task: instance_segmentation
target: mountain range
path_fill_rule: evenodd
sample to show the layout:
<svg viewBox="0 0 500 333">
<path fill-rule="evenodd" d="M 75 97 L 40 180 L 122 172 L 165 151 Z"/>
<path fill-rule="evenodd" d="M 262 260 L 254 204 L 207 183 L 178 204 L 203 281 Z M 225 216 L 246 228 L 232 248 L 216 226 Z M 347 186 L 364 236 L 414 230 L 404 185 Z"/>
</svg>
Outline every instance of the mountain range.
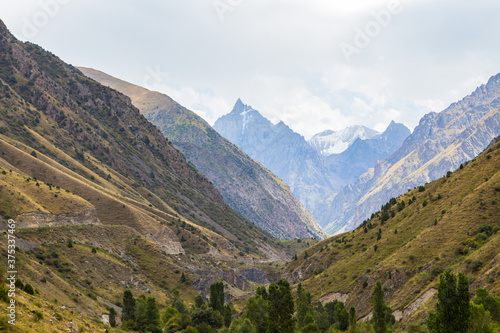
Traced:
<svg viewBox="0 0 500 333">
<path fill-rule="evenodd" d="M 479 87 L 470 95 L 451 105 L 440 113 L 433 112 L 426 115 L 421 119 L 419 124 L 398 150 L 385 159 L 377 162 L 375 166 L 353 183 L 344 187 L 324 210 L 329 214 L 325 219 L 331 221 L 326 228 L 331 233 L 352 229 L 369 217 L 371 213 L 392 197 L 398 196 L 408 190 L 439 178 L 448 172 L 455 170 L 463 163 L 472 159 L 485 149 L 500 132 L 500 74 L 490 78 L 486 84 Z"/>
<path fill-rule="evenodd" d="M 130 97 L 132 102 L 146 118 L 158 127 L 162 132 L 187 158 L 191 163 L 209 179 L 220 192 L 226 203 L 243 216 L 279 239 L 306 238 L 312 237 L 321 239 L 327 235 L 315 220 L 312 215 L 293 195 L 287 185 L 262 165 L 253 160 L 239 148 L 224 138 L 215 131 L 200 117 L 193 112 L 183 107 L 166 95 L 148 90 L 115 78 L 97 70 L 79 67 L 79 69 L 87 76 Z"/>
<path fill-rule="evenodd" d="M 465 273 L 472 295 L 478 287 L 500 296 L 500 204 L 500 74 L 446 110 L 424 116 L 412 134 L 405 126 L 392 122 L 384 132 L 356 136 L 356 129 L 338 139 L 322 135 L 338 153 L 323 154 L 282 122 L 275 125 L 239 99 L 231 113 L 218 120 L 217 127 L 229 137 L 227 141 L 199 117 L 165 95 L 138 87 L 91 69 L 77 69 L 37 45 L 18 41 L 0 20 L 0 227 L 5 237 L 0 237 L 0 256 L 5 263 L 15 255 L 16 292 L 16 324 L 10 326 L 6 312 L 0 313 L 0 332 L 119 332 L 125 303 L 124 291 L 131 290 L 141 315 L 147 314 L 167 331 L 180 331 L 169 323 L 171 314 L 182 320 L 187 331 L 199 331 L 188 326 L 192 318 L 209 315 L 205 301 L 213 283 L 223 281 L 223 300 L 215 301 L 229 310 L 217 315 L 220 327 L 228 314 L 234 324 L 249 313 L 246 300 L 266 289 L 256 287 L 287 278 L 269 289 L 269 298 L 281 293 L 291 300 L 300 286 L 306 292 L 307 303 L 339 301 L 355 308 L 355 319 L 362 323 L 373 316 L 370 305 L 376 283 L 381 282 L 385 301 L 398 321 L 393 331 L 419 331 L 436 302 L 441 272 Z M 324 210 L 331 232 L 348 231 L 325 239 L 276 239 L 309 236 L 320 238 L 324 235 L 306 209 L 292 196 L 292 190 L 315 199 L 316 214 Z M 0 268 L 0 304 L 9 306 L 4 267 Z M 321 198 L 313 193 L 322 185 L 328 196 Z M 118 327 L 111 327 L 110 314 L 115 311 Z M 278 178 L 263 162 L 284 173 Z M 215 331 L 209 325 L 197 325 L 200 331 Z M 267 306 L 256 297 L 256 308 Z M 291 166 L 279 159 L 291 159 Z M 357 177 L 353 184 L 341 184 Z M 244 145 L 247 154 L 235 144 Z M 299 299 L 298 305 L 310 306 Z M 315 303 L 318 314 L 322 307 Z"/>
<path fill-rule="evenodd" d="M 288 184 L 297 198 L 311 211 L 318 222 L 324 227 L 331 222 L 329 213 L 325 211 L 332 199 L 340 191 L 342 187 L 351 183 L 373 166 L 376 160 L 385 158 L 399 148 L 405 138 L 410 134 L 410 130 L 403 125 L 392 122 L 384 132 L 380 133 L 362 126 L 355 126 L 339 132 L 327 131 L 314 136 L 308 143 L 303 136 L 295 132 L 282 122 L 274 125 L 256 110 L 238 100 L 230 113 L 219 118 L 214 125 L 214 129 L 243 150 L 251 157 L 261 163 Z M 337 154 L 326 154 L 321 151 L 328 150 L 341 152 Z"/>
</svg>

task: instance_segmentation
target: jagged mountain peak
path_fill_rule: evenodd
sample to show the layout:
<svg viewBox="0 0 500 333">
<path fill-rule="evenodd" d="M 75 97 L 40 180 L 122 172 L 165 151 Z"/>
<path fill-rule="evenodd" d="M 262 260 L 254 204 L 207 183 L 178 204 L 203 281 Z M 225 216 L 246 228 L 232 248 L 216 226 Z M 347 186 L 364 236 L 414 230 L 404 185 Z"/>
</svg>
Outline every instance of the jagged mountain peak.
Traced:
<svg viewBox="0 0 500 333">
<path fill-rule="evenodd" d="M 380 136 L 383 139 L 385 139 L 397 137 L 404 137 L 404 138 L 408 137 L 411 133 L 410 129 L 403 124 L 401 123 L 397 123 L 393 120 L 386 129 Z"/>
<path fill-rule="evenodd" d="M 251 111 L 255 111 L 250 105 L 244 104 L 240 98 L 239 97 L 235 104 L 232 111 L 231 110 L 231 114 L 242 114 Z"/>
</svg>

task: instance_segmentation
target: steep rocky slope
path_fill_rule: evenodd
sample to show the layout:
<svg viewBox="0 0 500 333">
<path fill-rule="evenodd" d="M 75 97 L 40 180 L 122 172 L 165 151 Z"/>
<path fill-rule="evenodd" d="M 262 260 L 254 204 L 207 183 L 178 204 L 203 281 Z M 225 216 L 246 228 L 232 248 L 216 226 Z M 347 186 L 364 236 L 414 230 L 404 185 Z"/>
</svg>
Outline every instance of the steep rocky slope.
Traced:
<svg viewBox="0 0 500 333">
<path fill-rule="evenodd" d="M 80 68 L 84 74 L 101 83 L 130 96 L 133 104 L 140 110 L 143 115 L 160 129 L 163 133 L 214 185 L 221 193 L 228 205 L 245 217 L 274 236 L 281 239 L 314 237 L 322 238 L 326 235 L 312 216 L 293 195 L 287 185 L 260 164 L 254 161 L 241 150 L 217 133 L 202 119 L 194 113 L 181 106 L 166 95 L 139 87 L 115 78 L 96 70 L 85 68 Z"/>
<path fill-rule="evenodd" d="M 486 287 L 491 294 L 500 295 L 499 271 L 500 267 L 500 163 L 500 144 L 497 143 L 462 168 L 420 188 L 412 190 L 397 198 L 392 199 L 355 230 L 335 236 L 314 245 L 301 254 L 284 269 L 284 276 L 296 283 L 302 280 L 302 285 L 313 293 L 313 299 L 325 301 L 334 299 L 343 300 L 350 306 L 355 306 L 359 320 L 369 315 L 372 294 L 375 283 L 381 280 L 387 304 L 392 308 L 397 319 L 402 319 L 406 322 L 417 322 L 425 317 L 433 307 L 439 274 L 445 269 L 451 269 L 454 273 L 463 272 L 469 277 L 472 293 L 479 287 Z"/>
<path fill-rule="evenodd" d="M 4 230 L 7 217 L 16 219 L 19 271 L 19 278 L 35 287 L 46 301 L 58 298 L 89 321 L 101 315 L 105 304 L 115 302 L 128 286 L 136 293 L 153 292 L 163 307 L 173 298 L 173 288 L 179 287 L 190 300 L 216 278 L 223 278 L 231 285 L 235 293 L 241 293 L 250 284 L 240 270 L 265 262 L 289 259 L 281 243 L 227 206 L 217 189 L 132 105 L 129 98 L 86 77 L 78 70 L 36 45 L 17 41 L 0 20 L 0 226 Z M 1 237 L 1 257 L 6 258 L 6 238 Z M 189 284 L 179 282 L 182 272 L 189 276 Z M 97 249 L 98 255 L 88 258 L 92 246 Z M 71 239 L 74 246 L 66 246 Z"/>
<path fill-rule="evenodd" d="M 378 162 L 374 169 L 363 175 L 354 183 L 342 189 L 332 202 L 328 210 L 330 224 L 326 227 L 329 232 L 334 233 L 340 230 L 349 230 L 354 228 L 391 197 L 404 193 L 406 190 L 438 178 L 450 171 L 455 170 L 462 163 L 473 158 L 487 147 L 491 140 L 500 133 L 500 74 L 491 78 L 486 85 L 483 85 L 470 95 L 439 113 L 430 113 L 423 117 L 414 131 L 405 141 L 400 149 L 383 161 Z"/>
</svg>

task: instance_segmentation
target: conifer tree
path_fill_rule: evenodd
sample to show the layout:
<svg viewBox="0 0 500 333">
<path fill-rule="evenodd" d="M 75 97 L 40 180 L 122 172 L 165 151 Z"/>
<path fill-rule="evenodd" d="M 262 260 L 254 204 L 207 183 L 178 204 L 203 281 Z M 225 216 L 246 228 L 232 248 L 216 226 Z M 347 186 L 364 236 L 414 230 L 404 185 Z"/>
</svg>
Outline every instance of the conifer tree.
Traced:
<svg viewBox="0 0 500 333">
<path fill-rule="evenodd" d="M 252 324 L 256 329 L 258 333 L 265 333 L 267 330 L 268 324 L 269 310 L 269 306 L 267 301 L 259 295 L 254 296 L 256 297 L 250 297 L 246 304 L 246 308 L 245 317 L 249 319 Z"/>
<path fill-rule="evenodd" d="M 158 306 L 157 306 L 155 297 L 148 297 L 146 301 L 145 312 L 144 317 L 146 321 L 147 325 L 146 330 L 152 332 L 160 330 L 160 316 Z"/>
<path fill-rule="evenodd" d="M 295 328 L 295 318 L 293 318 L 294 308 L 294 304 L 288 280 L 280 279 L 277 285 L 272 283 L 269 288 L 269 310 L 268 333 L 293 333 Z"/>
<path fill-rule="evenodd" d="M 457 287 L 457 277 L 448 270 L 439 276 L 441 277 L 438 286 L 438 300 L 435 313 L 430 313 L 427 321 L 427 325 L 431 333 L 453 333 L 457 332 L 462 333 L 467 332 L 470 320 L 470 301 L 469 284 L 466 276 L 460 273 L 458 278 L 459 282 Z"/>
<path fill-rule="evenodd" d="M 116 315 L 117 313 L 113 306 L 109 307 L 109 323 L 111 327 L 116 327 Z"/>
<path fill-rule="evenodd" d="M 129 321 L 127 320 L 135 321 L 135 319 L 136 303 L 132 293 L 129 289 L 128 289 L 124 291 L 123 300 L 123 305 L 122 314 L 121 318 L 122 322 Z"/>
<path fill-rule="evenodd" d="M 385 305 L 384 300 L 384 294 L 381 285 L 379 281 L 377 281 L 373 294 L 372 303 L 373 311 L 372 309 L 374 328 L 376 333 L 385 333 L 387 329 L 386 326 Z"/>
<path fill-rule="evenodd" d="M 200 295 L 199 295 L 195 297 L 195 307 L 200 308 L 205 304 L 203 297 Z"/>
<path fill-rule="evenodd" d="M 299 329 L 300 329 L 309 323 L 305 323 L 305 317 L 309 314 L 313 314 L 313 308 L 311 302 L 311 297 L 310 293 L 304 290 L 301 283 L 299 283 L 297 291 L 297 296 L 296 300 L 297 308 L 297 324 Z"/>
<path fill-rule="evenodd" d="M 210 305 L 214 311 L 218 311 L 222 314 L 223 313 L 224 303 L 224 285 L 222 281 L 220 281 L 215 283 L 210 286 Z"/>
<path fill-rule="evenodd" d="M 356 331 L 356 323 L 357 325 L 356 316 L 356 312 L 354 307 L 352 305 L 349 311 L 349 332 L 351 333 L 355 333 Z"/>
</svg>

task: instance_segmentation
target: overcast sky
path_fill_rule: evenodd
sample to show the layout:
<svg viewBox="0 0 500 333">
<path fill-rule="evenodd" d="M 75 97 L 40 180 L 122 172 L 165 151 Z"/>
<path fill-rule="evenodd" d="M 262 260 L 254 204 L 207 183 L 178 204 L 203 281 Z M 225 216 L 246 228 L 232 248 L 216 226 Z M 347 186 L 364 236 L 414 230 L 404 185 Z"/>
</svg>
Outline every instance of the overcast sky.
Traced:
<svg viewBox="0 0 500 333">
<path fill-rule="evenodd" d="M 274 122 L 281 120 L 307 138 L 326 129 L 338 130 L 350 125 L 360 124 L 382 131 L 392 119 L 413 128 L 426 112 L 439 111 L 468 94 L 500 71 L 500 0 L 403 0 L 399 1 L 359 0 L 142 0 L 0 0 L 0 17 L 18 39 L 36 43 L 73 65 L 91 67 L 133 83 L 166 93 L 213 124 L 218 117 L 231 111 L 236 99 L 240 98 Z"/>
</svg>

